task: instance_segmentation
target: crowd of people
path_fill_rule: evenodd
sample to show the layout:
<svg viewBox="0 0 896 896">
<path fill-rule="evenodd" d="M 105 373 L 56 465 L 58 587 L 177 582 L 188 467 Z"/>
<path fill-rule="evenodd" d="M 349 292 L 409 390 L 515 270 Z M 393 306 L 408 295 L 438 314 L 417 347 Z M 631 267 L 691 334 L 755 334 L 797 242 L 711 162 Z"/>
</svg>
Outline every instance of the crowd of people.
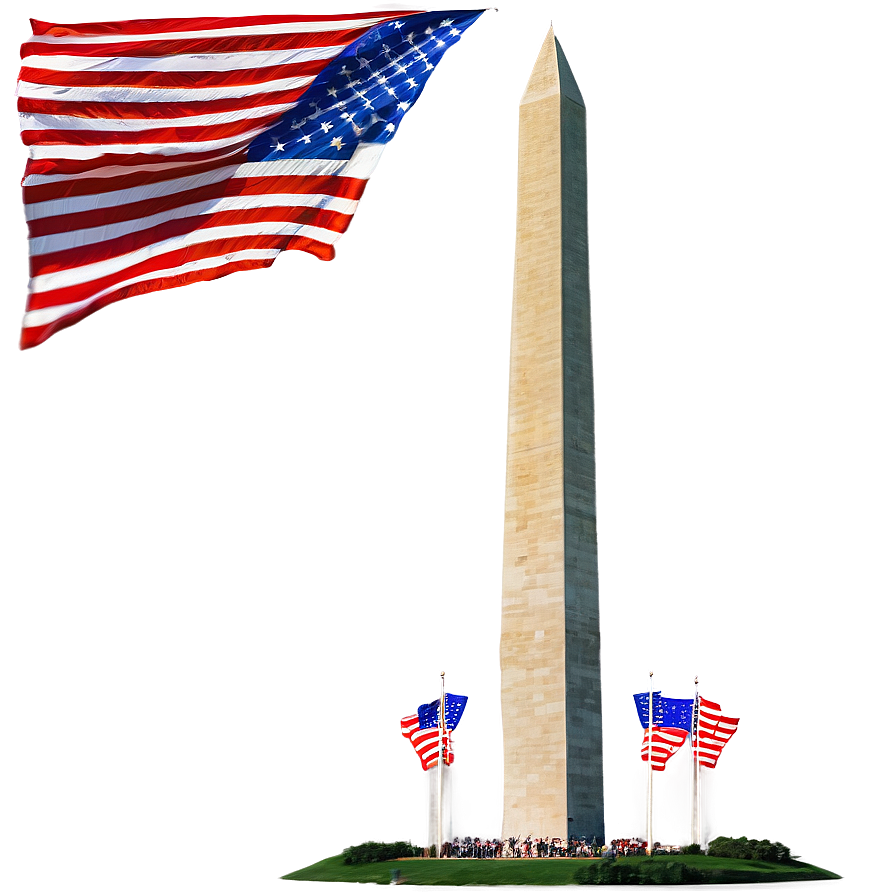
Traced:
<svg viewBox="0 0 896 896">
<path fill-rule="evenodd" d="M 621 857 L 646 854 L 647 842 L 641 838 L 623 838 L 611 840 L 610 844 L 600 846 L 595 839 L 590 840 L 571 838 L 567 839 L 542 837 L 534 838 L 530 836 L 523 838 L 511 837 L 506 840 L 494 839 L 482 839 L 475 837 L 454 838 L 453 842 L 445 842 L 441 849 L 441 856 L 453 858 L 514 858 Z"/>
</svg>

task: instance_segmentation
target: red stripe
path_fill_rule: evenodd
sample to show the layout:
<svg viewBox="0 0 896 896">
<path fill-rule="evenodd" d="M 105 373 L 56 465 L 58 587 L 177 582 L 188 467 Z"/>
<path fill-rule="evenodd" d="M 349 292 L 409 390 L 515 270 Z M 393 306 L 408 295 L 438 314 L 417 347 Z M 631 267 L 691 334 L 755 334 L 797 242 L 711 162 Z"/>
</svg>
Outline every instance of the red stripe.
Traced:
<svg viewBox="0 0 896 896">
<path fill-rule="evenodd" d="M 252 96 L 190 102 L 122 102 L 112 103 L 42 100 L 20 97 L 17 102 L 18 111 L 56 115 L 66 115 L 115 120 L 126 118 L 144 119 L 163 118 L 175 118 L 183 116 L 209 114 L 220 112 L 237 111 L 269 105 L 295 103 L 306 91 L 310 85 L 258 94 Z"/>
<path fill-rule="evenodd" d="M 147 153 L 121 154 L 104 154 L 88 159 L 29 159 L 26 164 L 25 177 L 37 174 L 71 174 L 90 173 L 101 167 L 115 167 L 136 168 L 144 165 L 171 164 L 172 169 L 187 162 L 217 161 L 219 165 L 232 163 L 231 160 L 244 158 L 246 148 L 251 141 L 245 140 L 234 146 L 198 152 L 186 152 L 171 156 Z"/>
<path fill-rule="evenodd" d="M 173 160 L 169 169 L 157 171 L 139 172 L 118 175 L 114 177 L 86 177 L 82 179 L 74 179 L 45 184 L 23 186 L 23 197 L 26 205 L 61 198 L 90 195 L 136 187 L 199 174 L 224 167 L 235 166 L 245 161 L 245 156 L 236 156 L 225 161 L 216 160 L 193 165 L 185 164 L 178 164 L 177 159 Z"/>
<path fill-rule="evenodd" d="M 118 86 L 172 88 L 203 88 L 258 85 L 269 81 L 287 78 L 315 77 L 331 60 L 318 60 L 227 71 L 167 72 L 141 71 L 82 71 L 72 72 L 22 67 L 19 80 L 53 86 Z"/>
<path fill-rule="evenodd" d="M 184 144 L 242 136 L 249 131 L 261 129 L 278 120 L 283 114 L 278 112 L 261 117 L 214 125 L 191 126 L 187 125 L 124 131 L 72 130 L 25 130 L 21 132 L 22 141 L 27 145 L 67 145 L 90 146 L 169 143 Z"/>
<path fill-rule="evenodd" d="M 359 19 L 380 18 L 384 20 L 411 15 L 411 11 L 379 11 L 341 14 L 291 16 L 287 15 L 234 17 L 193 17 L 140 19 L 70 24 L 49 23 L 31 18 L 32 31 L 35 36 L 48 35 L 56 37 L 100 35 L 104 33 L 141 35 L 145 34 L 208 30 L 226 28 L 248 28 L 272 24 L 307 23 L 336 23 Z"/>
<path fill-rule="evenodd" d="M 106 57 L 156 58 L 185 55 L 221 54 L 344 46 L 359 38 L 374 25 L 354 29 L 296 33 L 153 40 L 134 42 L 111 41 L 107 43 L 64 44 L 34 42 L 23 45 L 22 59 L 28 56 L 77 56 L 83 58 Z"/>
<path fill-rule="evenodd" d="M 167 221 L 146 229 L 123 235 L 112 239 L 41 255 L 32 255 L 29 260 L 30 273 L 32 277 L 58 272 L 123 256 L 149 246 L 190 233 L 197 233 L 213 227 L 272 222 L 276 223 L 310 225 L 341 234 L 345 232 L 353 216 L 325 209 L 289 206 L 282 207 L 275 206 L 250 209 L 228 210 Z M 116 275 L 116 279 L 127 279 L 127 277 Z"/>
<path fill-rule="evenodd" d="M 133 265 L 121 271 L 85 283 L 30 295 L 28 300 L 27 311 L 73 303 L 87 299 L 94 293 L 114 286 L 119 282 L 146 273 L 185 265 L 190 261 L 225 255 L 229 253 L 253 249 L 276 249 L 280 251 L 299 248 L 328 261 L 336 254 L 333 247 L 305 237 L 273 235 L 247 236 L 215 240 L 171 251 Z"/>
<path fill-rule="evenodd" d="M 34 237 L 94 227 L 141 218 L 197 202 L 242 195 L 290 194 L 295 195 L 321 194 L 359 201 L 368 182 L 355 178 L 335 176 L 280 176 L 275 177 L 233 178 L 184 192 L 103 208 L 36 219 L 29 222 L 29 236 Z"/>
</svg>

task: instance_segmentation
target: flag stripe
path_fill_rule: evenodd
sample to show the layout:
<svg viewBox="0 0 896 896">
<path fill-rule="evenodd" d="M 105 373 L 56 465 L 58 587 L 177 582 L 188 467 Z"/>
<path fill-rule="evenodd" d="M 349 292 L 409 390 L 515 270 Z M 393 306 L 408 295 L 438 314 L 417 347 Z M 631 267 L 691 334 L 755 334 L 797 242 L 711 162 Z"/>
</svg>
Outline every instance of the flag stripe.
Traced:
<svg viewBox="0 0 896 896">
<path fill-rule="evenodd" d="M 205 88 L 151 87 L 121 85 L 101 86 L 88 86 L 80 85 L 70 86 L 48 85 L 19 81 L 18 96 L 27 99 L 82 103 L 131 103 L 184 102 L 194 103 L 224 99 L 241 98 L 294 89 L 311 83 L 312 77 L 286 78 L 266 81 L 260 84 L 236 85 L 223 85 Z"/>
<path fill-rule="evenodd" d="M 108 39 L 105 34 L 126 35 L 130 41 L 155 40 L 162 38 L 197 38 L 227 35 L 253 35 L 320 32 L 326 30 L 368 28 L 382 21 L 413 14 L 405 9 L 372 13 L 313 15 L 299 17 L 291 16 L 201 17 L 178 19 L 144 19 L 78 24 L 60 24 L 31 20 L 33 35 L 23 45 L 23 51 L 32 44 L 42 42 L 62 44 L 100 42 Z"/>
<path fill-rule="evenodd" d="M 258 107 L 227 110 L 216 113 L 153 119 L 88 118 L 74 115 L 58 115 L 39 113 L 21 113 L 20 117 L 23 139 L 33 133 L 74 131 L 93 134 L 97 142 L 103 139 L 121 139 L 122 134 L 144 132 L 176 127 L 182 132 L 187 128 L 195 128 L 237 124 L 261 118 L 279 115 L 292 105 L 286 102 Z"/>
<path fill-rule="evenodd" d="M 328 60 L 340 52 L 343 45 L 341 41 L 334 45 L 294 47 L 282 50 L 253 50 L 241 53 L 209 53 L 192 56 L 108 56 L 30 56 L 22 60 L 22 80 L 29 80 L 32 71 L 39 75 L 42 83 L 55 75 L 61 80 L 65 75 L 72 79 L 83 73 L 93 76 L 100 85 L 107 76 L 120 82 L 134 75 L 152 77 L 166 74 L 188 72 L 212 75 L 240 70 L 251 70 Z"/>
<path fill-rule="evenodd" d="M 43 66 L 48 65 L 42 60 L 57 57 L 75 56 L 87 59 L 119 57 L 124 60 L 141 59 L 157 59 L 168 56 L 184 57 L 190 65 L 190 57 L 201 55 L 217 56 L 236 53 L 309 49 L 335 49 L 344 46 L 361 36 L 370 26 L 337 30 L 329 28 L 315 32 L 288 32 L 211 35 L 196 37 L 164 36 L 121 41 L 105 39 L 99 42 L 83 41 L 61 43 L 42 41 L 29 42 L 22 59 L 34 64 L 34 59 L 40 59 Z"/>
</svg>

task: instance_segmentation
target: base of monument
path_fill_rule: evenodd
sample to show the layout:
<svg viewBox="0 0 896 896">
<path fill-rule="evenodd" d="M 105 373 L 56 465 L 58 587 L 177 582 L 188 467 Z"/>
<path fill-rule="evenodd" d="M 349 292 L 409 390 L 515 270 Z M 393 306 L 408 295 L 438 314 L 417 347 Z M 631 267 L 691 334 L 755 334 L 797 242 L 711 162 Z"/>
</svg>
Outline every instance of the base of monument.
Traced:
<svg viewBox="0 0 896 896">
<path fill-rule="evenodd" d="M 387 885 L 394 882 L 394 871 L 398 869 L 400 883 L 414 887 L 513 887 L 526 886 L 548 888 L 575 887 L 593 864 L 599 868 L 607 860 L 594 858 L 524 859 L 397 859 L 387 862 L 375 862 L 365 865 L 346 865 L 339 854 L 283 876 L 281 880 L 296 883 L 368 884 Z M 795 883 L 838 880 L 837 874 L 800 862 L 788 866 L 742 859 L 725 859 L 714 856 L 661 856 L 651 860 L 639 855 L 616 860 L 616 866 L 631 868 L 633 875 L 630 883 L 643 885 L 637 877 L 639 866 L 648 861 L 658 864 L 683 865 L 696 869 L 702 874 L 701 884 L 712 886 Z M 681 880 L 684 885 L 693 885 L 692 881 Z"/>
</svg>

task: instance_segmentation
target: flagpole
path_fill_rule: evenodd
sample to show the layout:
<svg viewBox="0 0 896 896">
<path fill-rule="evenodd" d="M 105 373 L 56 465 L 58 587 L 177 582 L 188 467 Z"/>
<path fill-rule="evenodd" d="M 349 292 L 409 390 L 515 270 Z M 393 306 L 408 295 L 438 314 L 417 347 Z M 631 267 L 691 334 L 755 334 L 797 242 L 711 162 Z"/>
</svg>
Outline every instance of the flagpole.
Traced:
<svg viewBox="0 0 896 896">
<path fill-rule="evenodd" d="M 648 726 L 648 800 L 647 823 L 647 854 L 651 855 L 653 846 L 652 817 L 652 773 L 653 715 L 653 701 L 652 680 L 653 674 L 652 670 L 649 674 L 650 678 L 649 687 Z"/>
<path fill-rule="evenodd" d="M 441 672 L 441 695 L 439 709 L 439 754 L 438 777 L 438 807 L 437 830 L 438 834 L 437 853 L 437 857 L 441 858 L 442 836 L 442 820 L 443 778 L 444 725 L 445 697 L 445 671 Z"/>
<path fill-rule="evenodd" d="M 699 782 L 700 778 L 699 767 L 699 707 L 698 676 L 694 677 L 695 691 L 694 706 L 692 722 L 693 769 L 691 834 L 692 842 L 701 845 L 700 804 L 700 795 Z"/>
<path fill-rule="evenodd" d="M 698 800 L 697 791 L 697 706 L 698 678 L 696 675 L 694 680 L 695 688 L 695 694 L 692 715 L 691 735 L 692 753 L 692 776 L 691 799 L 691 842 L 696 844 L 698 835 L 697 832 L 697 804 Z"/>
</svg>

